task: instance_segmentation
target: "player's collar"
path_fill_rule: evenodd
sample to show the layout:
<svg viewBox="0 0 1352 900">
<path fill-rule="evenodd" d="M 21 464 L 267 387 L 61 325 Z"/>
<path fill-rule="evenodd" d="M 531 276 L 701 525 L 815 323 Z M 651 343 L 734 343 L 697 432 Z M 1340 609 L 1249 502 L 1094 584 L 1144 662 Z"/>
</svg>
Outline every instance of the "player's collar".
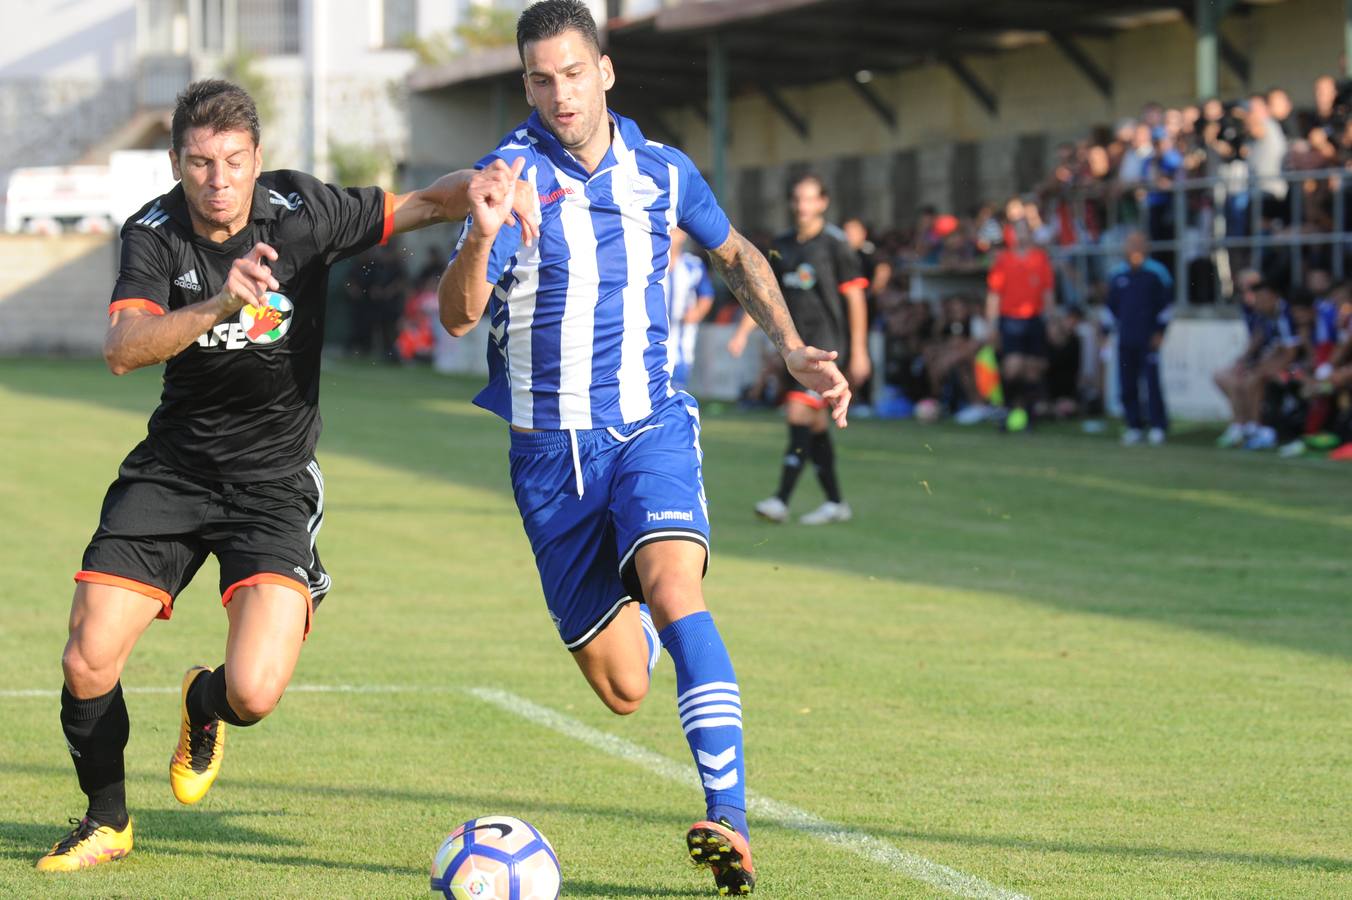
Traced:
<svg viewBox="0 0 1352 900">
<path fill-rule="evenodd" d="M 262 183 L 261 172 L 260 177 L 255 183 L 250 214 L 250 220 L 255 221 L 276 219 L 278 205 L 273 203 L 271 197 L 271 191 Z"/>
<path fill-rule="evenodd" d="M 527 121 L 527 128 L 537 140 L 538 145 L 555 166 L 584 181 L 588 180 L 616 166 L 620 158 L 645 142 L 645 139 L 634 122 L 607 109 L 612 126 L 612 140 L 596 171 L 588 173 L 579 160 L 561 144 L 555 136 L 544 124 L 537 111 L 532 111 Z"/>
<path fill-rule="evenodd" d="M 194 228 L 181 182 L 177 183 L 164 197 L 161 203 L 163 210 L 190 231 Z M 275 219 L 277 215 L 277 205 L 271 202 L 269 189 L 263 185 L 260 177 L 255 183 L 249 220 L 254 221 Z"/>
</svg>

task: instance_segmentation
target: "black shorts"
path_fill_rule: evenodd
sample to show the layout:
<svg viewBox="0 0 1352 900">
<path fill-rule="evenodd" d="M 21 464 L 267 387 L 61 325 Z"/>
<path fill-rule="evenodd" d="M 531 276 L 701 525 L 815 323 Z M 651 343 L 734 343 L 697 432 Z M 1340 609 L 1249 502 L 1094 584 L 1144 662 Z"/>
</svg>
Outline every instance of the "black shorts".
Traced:
<svg viewBox="0 0 1352 900">
<path fill-rule="evenodd" d="M 222 602 L 226 606 L 237 588 L 266 583 L 290 586 L 308 598 L 307 633 L 312 615 L 332 583 L 321 562 L 314 542 L 323 522 L 323 475 L 314 460 L 305 469 L 284 478 L 243 483 L 224 483 L 195 479 L 161 462 L 143 441 L 126 457 L 104 499 L 99 526 L 85 552 L 76 580 L 125 588 L 159 600 L 164 606 L 159 618 L 169 619 L 176 596 L 186 587 L 210 553 L 219 559 Z"/>
<path fill-rule="evenodd" d="M 1047 357 L 1047 345 L 1045 319 L 1040 315 L 1027 318 L 1013 318 L 1001 316 L 998 321 L 1001 345 L 1000 350 L 1002 356 L 1019 355 L 1043 358 Z"/>
</svg>

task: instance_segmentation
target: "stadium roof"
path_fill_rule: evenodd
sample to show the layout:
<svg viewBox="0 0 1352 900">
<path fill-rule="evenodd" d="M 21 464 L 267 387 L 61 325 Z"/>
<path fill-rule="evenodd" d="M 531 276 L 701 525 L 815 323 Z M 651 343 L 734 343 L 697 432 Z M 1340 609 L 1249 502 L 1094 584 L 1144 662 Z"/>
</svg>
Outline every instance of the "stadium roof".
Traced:
<svg viewBox="0 0 1352 900">
<path fill-rule="evenodd" d="M 802 131 L 806 125 L 778 93 L 783 88 L 845 78 L 881 119 L 889 120 L 893 113 L 868 85 L 871 74 L 934 64 L 947 66 L 981 104 L 995 113 L 998 97 L 962 60 L 966 57 L 993 53 L 1049 39 L 1104 96 L 1113 94 L 1112 78 L 1078 37 L 1103 37 L 1147 23 L 1196 18 L 1197 0 L 835 0 L 704 0 L 677 4 L 645 16 L 608 20 L 604 40 L 621 76 L 612 95 L 617 106 L 649 112 L 640 121 L 665 108 L 692 107 L 707 119 L 710 40 L 716 37 L 726 52 L 729 94 L 758 92 L 792 125 Z M 417 69 L 409 76 L 409 87 L 420 92 L 520 77 L 515 46 L 472 54 L 444 64 Z M 1248 59 L 1219 34 L 1219 58 L 1247 82 Z M 1228 9 L 1233 14 L 1282 0 L 1210 0 L 1217 16 Z"/>
</svg>

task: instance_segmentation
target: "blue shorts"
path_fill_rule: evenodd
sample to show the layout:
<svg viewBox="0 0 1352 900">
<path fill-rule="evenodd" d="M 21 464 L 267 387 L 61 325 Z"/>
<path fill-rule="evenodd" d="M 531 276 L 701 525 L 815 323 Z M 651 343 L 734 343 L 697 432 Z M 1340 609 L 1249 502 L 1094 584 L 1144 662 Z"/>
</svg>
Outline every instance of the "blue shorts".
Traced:
<svg viewBox="0 0 1352 900">
<path fill-rule="evenodd" d="M 514 495 L 535 557 L 548 609 L 562 640 L 571 651 L 581 648 L 610 622 L 625 603 L 643 599 L 635 564 L 635 552 L 646 543 L 670 539 L 692 540 L 704 546 L 707 571 L 710 529 L 703 485 L 698 406 L 692 397 L 680 392 L 646 418 L 620 427 L 569 431 L 511 432 L 510 467 Z"/>
</svg>

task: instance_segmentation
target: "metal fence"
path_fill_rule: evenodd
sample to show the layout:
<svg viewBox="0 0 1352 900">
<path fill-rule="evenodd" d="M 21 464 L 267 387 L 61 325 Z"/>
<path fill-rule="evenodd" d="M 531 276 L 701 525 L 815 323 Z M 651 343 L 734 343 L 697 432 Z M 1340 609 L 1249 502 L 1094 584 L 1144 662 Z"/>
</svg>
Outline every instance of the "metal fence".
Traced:
<svg viewBox="0 0 1352 900">
<path fill-rule="evenodd" d="M 1217 304 L 1232 296 L 1234 275 L 1247 268 L 1278 274 L 1277 278 L 1299 286 L 1310 267 L 1327 269 L 1336 282 L 1347 275 L 1347 249 L 1352 246 L 1352 232 L 1348 232 L 1348 191 L 1352 189 L 1352 170 L 1322 169 L 1258 176 L 1246 171 L 1175 181 L 1168 189 L 1136 184 L 1102 184 L 1059 191 L 1047 199 L 1069 206 L 1075 242 L 1053 244 L 1047 248 L 1059 272 L 1065 297 L 1073 303 L 1091 299 L 1114 262 L 1122 257 L 1122 242 L 1133 229 L 1147 233 L 1150 255 L 1171 267 L 1178 306 L 1194 307 L 1209 291 Z M 1197 260 L 1207 260 L 1210 264 L 1191 269 Z M 1213 280 L 1211 285 L 1200 284 L 1202 278 Z"/>
</svg>

